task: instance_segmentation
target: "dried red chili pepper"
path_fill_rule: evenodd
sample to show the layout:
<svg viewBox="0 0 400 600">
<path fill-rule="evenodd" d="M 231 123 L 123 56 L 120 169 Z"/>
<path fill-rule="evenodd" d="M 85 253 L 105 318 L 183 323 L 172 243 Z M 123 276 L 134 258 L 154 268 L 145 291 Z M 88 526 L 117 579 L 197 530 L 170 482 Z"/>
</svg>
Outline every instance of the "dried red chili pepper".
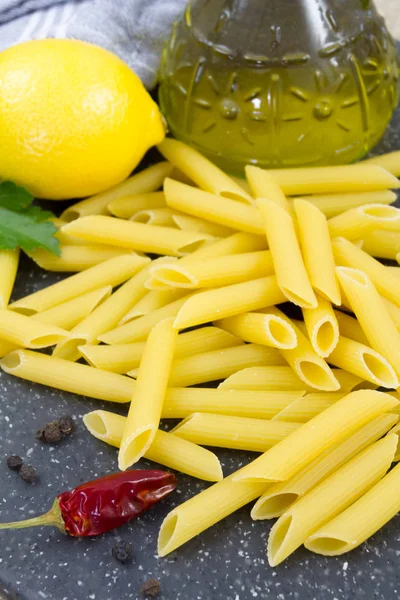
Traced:
<svg viewBox="0 0 400 600">
<path fill-rule="evenodd" d="M 159 470 L 130 470 L 114 474 L 80 485 L 71 491 L 64 492 L 58 495 L 50 511 L 44 515 L 24 521 L 0 524 L 0 529 L 18 529 L 33 526 L 43 526 L 48 525 L 55 526 L 62 532 L 72 536 L 81 537 L 98 535 L 123 525 L 172 492 L 176 486 L 176 478 L 173 474 Z"/>
</svg>

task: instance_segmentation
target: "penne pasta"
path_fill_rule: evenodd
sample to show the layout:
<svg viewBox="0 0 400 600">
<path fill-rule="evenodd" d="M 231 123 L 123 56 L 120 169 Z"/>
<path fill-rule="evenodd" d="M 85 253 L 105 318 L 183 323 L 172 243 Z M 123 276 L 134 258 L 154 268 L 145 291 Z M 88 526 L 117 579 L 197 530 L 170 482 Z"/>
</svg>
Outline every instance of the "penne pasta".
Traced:
<svg viewBox="0 0 400 600">
<path fill-rule="evenodd" d="M 206 481 L 220 481 L 223 477 L 222 469 L 219 461 L 215 454 L 195 444 L 161 430 L 157 430 L 153 442 L 143 457 L 160 464 Z M 120 448 L 122 436 L 126 421 L 126 417 L 106 411 L 99 410 L 88 413 L 82 418 L 86 427 L 93 436 L 115 447 Z"/>
<path fill-rule="evenodd" d="M 376 228 L 382 228 L 389 224 L 400 224 L 400 211 L 396 207 L 379 204 L 371 204 L 353 208 L 332 218 L 328 222 L 329 232 L 332 237 L 343 237 L 349 240 L 353 240 L 362 238 Z"/>
<path fill-rule="evenodd" d="M 285 360 L 281 356 L 281 360 L 277 359 L 276 365 L 253 367 L 241 370 L 229 377 L 219 385 L 219 388 L 246 390 L 282 391 L 299 390 L 304 389 L 313 390 L 313 388 L 307 386 L 287 364 Z M 362 382 L 362 380 L 354 375 L 338 369 L 333 370 L 336 379 L 338 380 L 342 390 L 349 391 Z"/>
<path fill-rule="evenodd" d="M 284 209 L 290 214 L 290 205 L 285 195 L 282 190 L 268 171 L 252 165 L 247 165 L 245 168 L 246 178 L 252 193 L 255 198 L 265 198 L 274 202 Z"/>
<path fill-rule="evenodd" d="M 83 246 L 90 245 L 90 243 L 75 237 L 71 236 L 68 234 L 62 233 L 61 228 L 68 222 L 58 218 L 54 218 L 50 220 L 58 229 L 57 233 L 53 234 L 57 238 L 61 245 Z"/>
<path fill-rule="evenodd" d="M 158 429 L 172 364 L 177 333 L 173 328 L 173 318 L 167 318 L 155 325 L 150 334 L 145 346 L 140 365 L 140 369 L 134 394 L 134 400 L 131 404 L 128 415 L 122 435 L 118 459 L 119 469 L 125 470 L 140 459 L 149 449 L 153 442 Z M 157 377 L 153 375 L 154 356 L 157 356 Z"/>
<path fill-rule="evenodd" d="M 305 391 L 275 391 L 271 392 L 239 390 L 230 390 L 207 388 L 198 388 L 168 388 L 162 412 L 162 418 L 185 418 L 195 412 L 246 417 L 257 419 L 271 419 L 287 406 L 304 396 Z"/>
<path fill-rule="evenodd" d="M 397 447 L 398 438 L 395 434 L 378 441 L 351 460 L 323 481 L 286 511 L 278 520 L 272 528 L 269 536 L 267 553 L 269 564 L 274 567 L 279 564 L 298 548 L 315 530 L 352 504 L 378 482 L 388 471 Z"/>
<path fill-rule="evenodd" d="M 310 341 L 302 332 L 297 325 L 278 309 L 274 308 L 270 312 L 280 317 L 294 328 L 297 336 L 297 344 L 295 348 L 291 349 L 280 349 L 281 354 L 301 380 L 309 387 L 323 391 L 335 391 L 340 389 L 340 384 L 333 372 L 323 358 L 318 355 L 313 348 Z"/>
<path fill-rule="evenodd" d="M 170 433 L 195 444 L 259 452 L 264 452 L 286 437 L 301 425 L 297 423 L 292 423 L 214 414 L 197 412 L 190 415 L 173 429 Z"/>
<path fill-rule="evenodd" d="M 287 195 L 295 196 L 309 194 L 343 193 L 375 191 L 400 188 L 400 183 L 397 178 L 378 165 L 370 165 L 359 163 L 360 164 L 338 166 L 295 168 L 275 169 L 268 172 Z"/>
<path fill-rule="evenodd" d="M 146 293 L 123 317 L 118 325 L 123 325 L 133 320 L 151 313 L 187 295 L 187 291 L 180 289 L 176 289 L 154 290 L 148 291 L 145 286 Z"/>
<path fill-rule="evenodd" d="M 126 377 L 77 363 L 66 361 L 43 354 L 26 350 L 17 350 L 4 357 L 0 362 L 0 366 L 5 372 L 26 380 L 76 394 L 107 401 L 121 403 L 127 403 L 131 401 L 136 384 L 131 378 Z"/>
<path fill-rule="evenodd" d="M 167 205 L 171 208 L 201 219 L 236 230 L 242 231 L 258 235 L 262 235 L 264 230 L 262 224 L 258 211 L 255 207 L 210 193 L 194 187 L 167 178 L 164 183 L 164 191 Z"/>
<path fill-rule="evenodd" d="M 66 232 L 92 242 L 100 244 L 107 244 L 131 250 L 176 256 L 182 256 L 195 250 L 211 239 L 208 235 L 191 232 L 185 232 L 173 228 L 153 226 L 124 220 L 109 216 L 100 216 L 83 217 L 65 225 L 62 230 Z"/>
<path fill-rule="evenodd" d="M 108 204 L 108 210 L 112 215 L 120 218 L 129 219 L 140 211 L 159 209 L 165 209 L 166 205 L 164 192 L 160 191 L 161 192 L 152 192 L 125 196 L 117 199 Z"/>
<path fill-rule="evenodd" d="M 233 482 L 234 475 L 240 475 L 240 470 L 219 482 L 197 494 L 171 511 L 164 520 L 161 526 L 158 541 L 158 555 L 162 557 L 168 554 L 234 512 L 260 496 L 266 490 L 266 483 Z"/>
<path fill-rule="evenodd" d="M 167 207 L 163 207 L 161 208 L 143 209 L 134 213 L 130 218 L 129 221 L 140 223 L 157 226 L 167 226 L 173 228 L 176 226 L 173 217 L 175 213 L 173 210 Z"/>
<path fill-rule="evenodd" d="M 0 249 L 0 309 L 4 309 L 8 306 L 14 285 L 19 263 L 20 252 L 19 249 L 11 250 L 6 250 Z"/>
<path fill-rule="evenodd" d="M 244 345 L 231 347 L 193 355 L 176 359 L 173 363 L 169 385 L 175 387 L 184 387 L 201 384 L 202 383 L 224 379 L 240 369 L 253 366 L 275 363 L 279 360 L 278 350 L 255 344 L 246 344 Z"/>
<path fill-rule="evenodd" d="M 334 313 L 339 326 L 339 330 L 341 335 L 356 341 L 362 344 L 368 345 L 368 341 L 360 325 L 356 319 L 340 311 L 336 310 L 335 309 Z"/>
<path fill-rule="evenodd" d="M 190 288 L 219 287 L 247 281 L 274 274 L 271 251 L 259 251 L 255 252 L 212 258 L 206 261 L 202 260 L 185 262 L 177 261 L 171 264 L 165 264 L 157 266 L 152 269 L 152 278 L 168 286 L 175 287 Z"/>
<path fill-rule="evenodd" d="M 14 302 L 8 308 L 29 315 L 46 310 L 55 306 L 73 299 L 86 293 L 108 285 L 116 286 L 122 283 L 131 277 L 147 263 L 148 259 L 134 254 L 119 256 L 89 269 L 84 272 L 76 274 L 59 282 Z"/>
<path fill-rule="evenodd" d="M 98 341 L 111 345 L 118 344 L 123 344 L 146 340 L 153 327 L 162 320 L 169 317 L 176 317 L 182 307 L 187 301 L 188 296 L 185 296 L 157 310 L 117 327 L 102 335 L 98 336 Z"/>
<path fill-rule="evenodd" d="M 200 292 L 190 297 L 180 309 L 176 317 L 174 325 L 177 329 L 182 329 L 224 318 L 278 304 L 285 301 L 285 297 L 279 287 L 275 276 L 271 276 Z"/>
<path fill-rule="evenodd" d="M 340 335 L 337 345 L 329 357 L 329 363 L 335 366 L 351 372 L 365 380 L 384 388 L 394 389 L 400 386 L 399 381 L 393 368 L 389 362 L 380 354 L 368 346 L 346 337 Z"/>
<path fill-rule="evenodd" d="M 341 304 L 340 290 L 335 273 L 335 265 L 327 220 L 323 213 L 311 203 L 305 200 L 296 199 L 294 202 L 294 209 L 297 219 L 298 229 L 300 242 L 304 258 L 304 262 L 312 287 L 324 298 L 337 305 Z"/>
<path fill-rule="evenodd" d="M 392 231 L 377 229 L 370 232 L 365 236 L 363 236 L 363 245 L 362 247 L 363 251 L 375 257 L 387 259 L 396 260 L 400 252 L 400 231 Z"/>
<path fill-rule="evenodd" d="M 303 309 L 303 315 L 309 339 L 314 350 L 318 355 L 324 358 L 328 357 L 333 351 L 337 345 L 339 338 L 339 326 L 334 312 L 330 303 L 324 298 L 317 296 L 318 306 L 313 309 Z"/>
<path fill-rule="evenodd" d="M 396 194 L 390 190 L 382 190 L 375 192 L 342 193 L 306 196 L 297 198 L 297 200 L 305 200 L 318 208 L 328 219 L 350 209 L 367 204 L 375 204 L 379 203 L 388 205 L 396 201 Z"/>
<path fill-rule="evenodd" d="M 297 335 L 293 326 L 278 315 L 266 313 L 254 313 L 250 312 L 239 315 L 219 320 L 214 322 L 215 325 L 229 332 L 244 341 L 274 347 L 280 349 L 294 349 L 297 345 Z"/>
<path fill-rule="evenodd" d="M 162 143 L 157 146 L 162 155 L 171 163 L 202 189 L 222 197 L 238 200 L 243 202 L 252 203 L 252 198 L 244 189 L 244 188 L 196 150 L 180 141 L 169 138 L 165 138 Z"/>
<path fill-rule="evenodd" d="M 227 256 L 233 254 L 242 254 L 267 249 L 267 243 L 264 235 L 254 235 L 244 232 L 238 232 L 224 239 L 219 240 L 202 247 L 191 254 L 179 259 L 180 264 L 186 264 L 190 262 L 201 260 L 206 260 L 222 256 Z"/>
<path fill-rule="evenodd" d="M 400 177 L 400 151 L 395 151 L 393 152 L 387 153 L 368 159 L 364 159 L 362 164 L 370 164 L 377 165 L 383 168 L 397 177 Z"/>
<path fill-rule="evenodd" d="M 174 167 L 167 162 L 160 162 L 132 176 L 118 185 L 105 192 L 93 196 L 77 203 L 69 207 L 62 213 L 61 218 L 68 222 L 89 215 L 104 215 L 111 214 L 107 206 L 117 199 L 132 195 L 146 193 L 154 191 L 161 187 L 165 178 L 171 174 Z"/>
<path fill-rule="evenodd" d="M 259 457 L 241 470 L 240 475 L 235 475 L 234 480 L 257 482 L 265 482 L 282 481 L 288 479 L 329 448 L 375 418 L 398 405 L 396 399 L 386 394 L 371 390 L 360 390 L 349 394 L 303 425 L 278 444 Z"/>
<path fill-rule="evenodd" d="M 383 414 L 358 430 L 348 438 L 329 449 L 299 472 L 286 481 L 272 484 L 255 504 L 251 512 L 251 517 L 255 520 L 260 520 L 277 518 L 284 514 L 287 509 L 303 497 L 317 485 L 339 469 L 345 464 L 387 433 L 397 419 L 397 415 Z"/>
<path fill-rule="evenodd" d="M 392 271 L 370 256 L 365 252 L 344 238 L 336 238 L 332 243 L 336 264 L 338 266 L 350 267 L 364 272 L 370 279 L 381 295 L 397 305 L 400 305 L 400 279 Z"/>
<path fill-rule="evenodd" d="M 68 332 L 56 326 L 34 320 L 29 317 L 7 309 L 0 309 L 0 340 L 9 342 L 19 347 L 31 348 L 32 349 L 46 348 L 68 338 Z"/>
<path fill-rule="evenodd" d="M 378 352 L 387 359 L 394 369 L 397 376 L 400 376 L 400 334 L 388 311 L 385 304 L 367 275 L 362 271 L 345 267 L 338 267 L 337 272 L 340 283 L 361 326 L 372 348 Z"/>
<path fill-rule="evenodd" d="M 145 342 L 138 342 L 130 344 L 122 344 L 113 346 L 99 345 L 89 345 L 81 346 L 80 350 L 83 356 L 91 366 L 118 373 L 124 374 L 139 366 L 145 345 Z M 174 358 L 183 357 L 188 357 L 201 352 L 208 352 L 236 346 L 243 345 L 243 342 L 229 333 L 215 327 L 210 326 L 180 334 L 177 339 Z"/>
<path fill-rule="evenodd" d="M 398 465 L 355 502 L 345 510 L 310 535 L 304 542 L 305 547 L 313 552 L 329 556 L 335 556 L 343 554 L 356 548 L 374 534 L 397 514 L 400 509 L 400 465 Z"/>
<path fill-rule="evenodd" d="M 267 239 L 271 252 L 278 284 L 286 298 L 293 303 L 306 308 L 312 308 L 317 306 L 317 301 L 309 280 L 303 260 L 292 217 L 277 204 L 270 200 L 258 199 L 257 205 L 262 215 Z"/>
<path fill-rule="evenodd" d="M 185 214 L 178 213 L 174 213 L 173 217 L 173 221 L 178 228 L 182 230 L 194 231 L 207 234 L 212 236 L 225 238 L 235 233 L 233 229 L 214 223 Z"/>
<path fill-rule="evenodd" d="M 60 245 L 61 256 L 57 256 L 53 253 L 42 249 L 36 249 L 28 253 L 29 257 L 39 266 L 47 271 L 66 272 L 77 272 L 86 270 L 103 262 L 122 255 L 127 254 L 127 250 L 118 247 L 99 245 Z"/>
<path fill-rule="evenodd" d="M 305 423 L 313 418 L 345 396 L 347 392 L 343 390 L 339 392 L 329 392 L 309 393 L 305 396 L 297 399 L 283 408 L 280 412 L 273 416 L 273 420 L 284 421 L 290 421 L 302 423 Z"/>
</svg>

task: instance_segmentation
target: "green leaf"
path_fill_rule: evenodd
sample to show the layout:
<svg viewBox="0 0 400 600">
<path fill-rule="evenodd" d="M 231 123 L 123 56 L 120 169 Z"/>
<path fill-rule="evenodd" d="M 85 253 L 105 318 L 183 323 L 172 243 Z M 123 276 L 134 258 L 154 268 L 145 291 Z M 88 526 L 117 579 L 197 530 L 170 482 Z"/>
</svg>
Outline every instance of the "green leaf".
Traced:
<svg viewBox="0 0 400 600">
<path fill-rule="evenodd" d="M 11 182 L 0 183 L 0 249 L 14 249 L 19 247 L 28 252 L 38 248 L 42 248 L 60 256 L 60 249 L 59 242 L 54 236 L 58 228 L 48 220 L 55 216 L 49 211 L 44 211 L 40 207 L 32 205 L 33 196 L 24 189 Z"/>
</svg>

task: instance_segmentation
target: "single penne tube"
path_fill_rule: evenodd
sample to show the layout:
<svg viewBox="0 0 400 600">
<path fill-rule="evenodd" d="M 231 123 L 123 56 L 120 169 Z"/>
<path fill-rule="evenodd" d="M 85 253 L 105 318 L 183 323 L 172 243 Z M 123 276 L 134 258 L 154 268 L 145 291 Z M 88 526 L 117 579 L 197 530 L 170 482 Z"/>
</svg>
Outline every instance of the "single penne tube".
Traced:
<svg viewBox="0 0 400 600">
<path fill-rule="evenodd" d="M 35 349 L 44 348 L 57 344 L 59 342 L 68 338 L 68 332 L 56 326 L 34 320 L 29 317 L 7 309 L 0 309 L 0 340 L 8 342 L 20 347 Z"/>
<path fill-rule="evenodd" d="M 70 245 L 75 246 L 90 245 L 90 243 L 88 242 L 61 232 L 62 227 L 68 223 L 60 218 L 54 218 L 50 220 L 58 229 L 57 233 L 53 234 L 57 238 L 61 245 Z"/>
<path fill-rule="evenodd" d="M 325 216 L 319 209 L 309 202 L 305 200 L 296 199 L 294 202 L 294 209 L 297 220 L 299 237 L 304 259 L 304 263 L 312 286 L 322 297 L 337 305 L 341 303 L 340 291 L 335 272 L 335 264 L 327 220 Z"/>
<path fill-rule="evenodd" d="M 395 434 L 376 442 L 337 470 L 289 508 L 278 520 L 272 528 L 269 536 L 267 553 L 269 564 L 274 567 L 279 564 L 297 549 L 319 527 L 340 513 L 358 499 L 379 481 L 388 471 L 398 444 L 398 438 Z"/>
<path fill-rule="evenodd" d="M 172 217 L 173 221 L 178 228 L 182 230 L 194 231 L 207 234 L 212 236 L 224 238 L 231 235 L 235 232 L 232 228 L 229 228 L 219 224 L 210 222 L 203 219 L 197 218 L 186 214 L 174 212 Z"/>
<path fill-rule="evenodd" d="M 39 266 L 47 271 L 66 272 L 76 272 L 83 271 L 96 265 L 103 262 L 127 253 L 126 249 L 111 246 L 99 245 L 60 245 L 61 256 L 57 256 L 51 252 L 41 249 L 36 249 L 28 253 L 29 257 Z"/>
<path fill-rule="evenodd" d="M 108 285 L 115 286 L 119 285 L 131 277 L 147 263 L 147 258 L 133 254 L 123 255 L 106 261 L 89 269 L 84 272 L 78 273 L 39 291 L 18 300 L 9 306 L 10 309 L 29 315 L 46 310 L 55 306 L 73 299 L 86 293 Z"/>
<path fill-rule="evenodd" d="M 396 194 L 390 190 L 382 190 L 375 192 L 341 193 L 333 194 L 317 195 L 298 197 L 297 200 L 305 200 L 311 203 L 319 209 L 328 219 L 348 210 L 360 206 L 367 204 L 375 204 L 379 203 L 388 205 L 396 201 Z"/>
<path fill-rule="evenodd" d="M 303 315 L 309 339 L 314 350 L 318 355 L 324 358 L 328 357 L 334 351 L 339 339 L 339 326 L 335 314 L 329 301 L 322 297 L 317 295 L 318 305 L 315 309 L 303 309 Z"/>
<path fill-rule="evenodd" d="M 89 343 L 94 345 L 97 341 L 98 336 L 116 327 L 122 318 L 131 308 L 142 295 L 143 285 L 143 274 L 139 272 L 121 286 L 115 292 L 74 327 L 71 331 L 68 339 L 57 345 L 53 352 L 54 356 L 74 361 L 81 357 L 80 346 Z"/>
<path fill-rule="evenodd" d="M 190 288 L 219 287 L 251 280 L 270 275 L 274 273 L 271 251 L 259 251 L 255 252 L 219 257 L 212 259 L 186 262 L 177 261 L 171 264 L 163 264 L 154 267 L 151 272 L 152 278 L 168 286 L 175 287 Z"/>
<path fill-rule="evenodd" d="M 223 477 L 222 469 L 219 461 L 215 454 L 200 446 L 161 430 L 157 430 L 153 442 L 145 454 L 145 458 L 194 477 L 208 481 L 220 481 Z M 100 410 L 88 413 L 82 418 L 86 427 L 93 436 L 119 449 L 126 421 L 126 417 L 106 411 Z"/>
<path fill-rule="evenodd" d="M 398 306 L 400 305 L 400 278 L 389 269 L 354 244 L 343 238 L 336 238 L 332 243 L 336 264 L 338 266 L 350 267 L 364 272 L 370 279 L 380 294 Z"/>
<path fill-rule="evenodd" d="M 262 221 L 256 208 L 252 206 L 210 193 L 194 187 L 167 178 L 164 183 L 164 191 L 167 205 L 171 208 L 188 214 L 192 216 L 237 230 L 259 235 L 263 235 L 263 228 Z"/>
<path fill-rule="evenodd" d="M 240 470 L 219 482 L 197 494 L 168 513 L 161 526 L 158 541 L 158 555 L 162 557 L 168 554 L 234 512 L 262 495 L 266 488 L 266 483 L 233 482 L 234 475 L 240 475 Z"/>
<path fill-rule="evenodd" d="M 308 338 L 302 332 L 296 324 L 277 308 L 273 308 L 270 312 L 280 317 L 294 328 L 297 336 L 297 346 L 293 349 L 279 349 L 282 355 L 302 381 L 309 387 L 322 391 L 336 391 L 340 389 L 340 384 L 333 372 L 323 358 L 317 354 Z"/>
<path fill-rule="evenodd" d="M 149 449 L 154 440 L 159 424 L 171 370 L 177 334 L 173 327 L 173 318 L 167 318 L 155 325 L 148 338 L 141 360 L 139 373 L 134 394 L 134 400 L 131 404 L 128 415 L 122 435 L 118 461 L 119 469 L 125 470 L 140 459 Z M 154 359 L 157 355 L 157 376 L 154 378 Z"/>
<path fill-rule="evenodd" d="M 118 344 L 123 344 L 146 340 L 153 327 L 162 320 L 169 317 L 176 317 L 182 307 L 187 300 L 188 296 L 186 296 L 148 314 L 138 318 L 98 336 L 98 341 L 111 345 Z"/>
<path fill-rule="evenodd" d="M 173 170 L 173 166 L 167 162 L 160 162 L 132 176 L 118 185 L 105 192 L 93 196 L 79 202 L 69 207 L 62 213 L 61 218 L 68 222 L 89 215 L 105 215 L 109 214 L 108 205 L 118 198 L 122 198 L 127 196 L 155 191 L 161 187 L 165 178 L 171 174 Z"/>
<path fill-rule="evenodd" d="M 129 195 L 118 198 L 110 203 L 107 207 L 109 212 L 113 215 L 120 218 L 129 219 L 136 213 L 143 210 L 147 210 L 165 208 L 166 205 L 164 192 L 160 191 L 161 192 L 154 192 Z"/>
<path fill-rule="evenodd" d="M 240 480 L 256 482 L 264 482 L 283 481 L 288 479 L 326 450 L 346 437 L 350 436 L 358 429 L 383 413 L 389 412 L 392 407 L 398 406 L 396 399 L 386 394 L 372 390 L 360 390 L 349 394 L 313 418 L 272 448 L 241 470 L 240 475 Z"/>
<path fill-rule="evenodd" d="M 392 206 L 388 206 L 380 204 L 371 204 L 350 209 L 328 220 L 328 226 L 331 237 L 343 237 L 349 240 L 353 240 L 363 238 L 367 234 L 377 228 L 383 228 L 387 224 L 391 223 L 400 224 L 400 210 Z"/>
<path fill-rule="evenodd" d="M 253 196 L 256 198 L 265 198 L 274 202 L 290 213 L 290 205 L 285 195 L 280 187 L 276 182 L 268 171 L 252 165 L 247 165 L 245 168 L 246 177 Z"/>
<path fill-rule="evenodd" d="M 305 423 L 313 418 L 327 408 L 328 408 L 346 395 L 347 391 L 340 391 L 338 392 L 325 392 L 309 393 L 304 397 L 296 399 L 290 404 L 286 406 L 272 418 L 278 421 L 290 421 L 294 422 Z"/>
<path fill-rule="evenodd" d="M 163 226 L 167 226 L 173 228 L 176 226 L 173 218 L 174 214 L 175 214 L 173 210 L 167 207 L 163 207 L 161 208 L 143 209 L 136 212 L 131 216 L 129 220 L 133 222 L 142 223 L 150 225 Z"/>
<path fill-rule="evenodd" d="M 309 280 L 302 256 L 295 229 L 295 225 L 292 216 L 282 207 L 270 200 L 258 199 L 257 205 L 262 215 L 268 244 L 270 248 L 278 285 L 287 299 L 297 305 L 307 308 L 313 308 L 317 307 L 317 301 Z"/>
<path fill-rule="evenodd" d="M 121 403 L 127 403 L 131 401 L 136 384 L 131 378 L 126 377 L 77 363 L 66 361 L 43 354 L 26 350 L 17 350 L 4 357 L 0 362 L 0 366 L 5 372 L 25 380 L 44 385 L 76 394 L 107 401 Z"/>
<path fill-rule="evenodd" d="M 398 417 L 392 414 L 383 414 L 376 418 L 347 438 L 326 451 L 310 464 L 286 481 L 272 484 L 256 503 L 251 512 L 251 517 L 255 520 L 271 519 L 280 517 L 287 509 L 304 496 L 317 485 L 369 446 L 374 443 L 389 431 Z"/>
<path fill-rule="evenodd" d="M 195 444 L 259 452 L 264 452 L 286 437 L 301 425 L 297 423 L 293 423 L 215 414 L 198 412 L 190 415 L 171 430 L 171 434 L 178 436 Z"/>
<path fill-rule="evenodd" d="M 340 283 L 349 302 L 372 348 L 385 357 L 395 370 L 397 376 L 400 376 L 400 333 L 397 329 L 384 302 L 367 275 L 361 270 L 344 267 L 337 267 L 337 273 Z"/>
<path fill-rule="evenodd" d="M 368 346 L 346 337 L 340 335 L 337 345 L 329 357 L 329 363 L 335 366 L 346 370 L 360 377 L 365 380 L 375 384 L 379 387 L 383 387 L 389 389 L 394 389 L 400 386 L 399 381 L 393 368 L 389 362 L 380 354 Z"/>
<path fill-rule="evenodd" d="M 370 232 L 362 238 L 363 243 L 362 247 L 363 251 L 374 257 L 395 260 L 400 252 L 400 231 L 392 231 L 381 229 L 377 229 Z"/>
<path fill-rule="evenodd" d="M 127 323 L 133 320 L 151 313 L 187 295 L 186 290 L 180 289 L 176 289 L 154 290 L 148 291 L 145 286 L 146 293 L 122 318 L 119 324 L 122 325 Z"/>
<path fill-rule="evenodd" d="M 391 471 L 355 502 L 345 510 L 313 532 L 304 542 L 305 547 L 310 551 L 327 556 L 337 556 L 353 550 L 373 535 L 396 515 L 400 509 L 400 465 L 396 465 Z"/>
<path fill-rule="evenodd" d="M 183 173 L 191 180 L 204 190 L 223 197 L 252 204 L 252 199 L 242 186 L 238 185 L 235 180 L 230 177 L 209 160 L 192 147 L 172 138 L 165 138 L 162 143 L 158 145 L 158 149 L 166 159 Z"/>
<path fill-rule="evenodd" d="M 275 391 L 271 392 L 240 390 L 226 390 L 222 389 L 190 387 L 186 388 L 168 388 L 165 399 L 162 414 L 162 418 L 185 418 L 195 412 L 207 413 L 259 419 L 271 419 L 287 406 L 304 396 L 305 391 Z"/>
<path fill-rule="evenodd" d="M 178 329 L 183 329 L 215 320 L 236 315 L 244 312 L 248 312 L 285 302 L 285 296 L 279 287 L 275 276 L 271 275 L 267 277 L 208 290 L 195 294 L 185 302 L 177 314 L 174 325 Z"/>
<path fill-rule="evenodd" d="M 159 254 L 166 254 L 174 256 L 182 256 L 193 251 L 211 238 L 207 235 L 194 232 L 181 231 L 173 228 L 153 226 L 140 223 L 135 223 L 114 217 L 100 215 L 83 217 L 65 225 L 62 230 L 97 244 L 108 244 L 128 249 Z"/>
<path fill-rule="evenodd" d="M 359 163 L 353 165 L 318 167 L 274 169 L 268 172 L 282 189 L 285 194 L 292 196 L 309 194 L 344 193 L 374 191 L 400 188 L 399 180 L 380 166 Z"/>
<path fill-rule="evenodd" d="M 237 346 L 193 355 L 175 359 L 172 366 L 169 385 L 175 387 L 185 387 L 213 381 L 221 380 L 231 375 L 240 369 L 252 366 L 264 365 L 279 360 L 278 351 L 274 349 L 255 344 L 244 344 L 246 345 Z"/>
<path fill-rule="evenodd" d="M 0 309 L 7 308 L 14 285 L 19 263 L 19 259 L 20 253 L 18 248 L 14 250 L 0 250 Z"/>
<path fill-rule="evenodd" d="M 314 389 L 304 383 L 281 356 L 281 360 L 277 359 L 275 365 L 256 367 L 252 367 L 239 371 L 228 378 L 219 385 L 219 389 L 223 388 L 235 390 L 254 390 L 275 391 L 284 390 L 289 391 L 305 389 L 310 390 Z M 356 386 L 361 383 L 362 379 L 345 371 L 338 369 L 333 369 L 334 376 L 339 382 L 341 390 L 350 391 Z"/>
<path fill-rule="evenodd" d="M 135 342 L 137 343 L 114 345 L 115 346 L 97 345 L 92 345 L 88 344 L 79 348 L 86 361 L 92 366 L 102 369 L 122 374 L 125 374 L 135 368 L 139 367 L 145 344 L 145 342 Z M 235 346 L 244 345 L 242 341 L 229 333 L 218 328 L 210 326 L 180 334 L 177 339 L 175 350 L 175 358 L 191 356 L 200 352 L 207 352 Z"/>
<path fill-rule="evenodd" d="M 339 326 L 339 330 L 341 335 L 356 341 L 362 344 L 368 345 L 368 341 L 360 325 L 357 320 L 353 317 L 347 314 L 337 310 L 335 310 L 334 313 Z"/>
<path fill-rule="evenodd" d="M 400 177 L 400 151 L 396 151 L 388 153 L 371 158 L 363 160 L 361 164 L 371 164 L 380 166 L 397 177 Z"/>
<path fill-rule="evenodd" d="M 278 315 L 266 313 L 255 313 L 250 312 L 220 320 L 213 322 L 217 326 L 245 341 L 273 347 L 280 349 L 294 349 L 297 345 L 297 335 L 293 326 Z"/>
</svg>

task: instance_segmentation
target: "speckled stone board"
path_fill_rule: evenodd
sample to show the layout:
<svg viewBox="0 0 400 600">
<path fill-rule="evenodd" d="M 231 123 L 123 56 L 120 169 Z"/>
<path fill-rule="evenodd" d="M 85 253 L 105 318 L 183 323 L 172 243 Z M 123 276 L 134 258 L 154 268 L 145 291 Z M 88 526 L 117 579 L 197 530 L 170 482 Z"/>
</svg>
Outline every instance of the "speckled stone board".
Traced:
<svg viewBox="0 0 400 600">
<path fill-rule="evenodd" d="M 98 538 L 86 539 L 69 538 L 54 530 L 40 529 L 0 532 L 0 597 L 27 600 L 132 600 L 140 599 L 139 589 L 145 580 L 154 577 L 160 581 L 162 590 L 159 600 L 393 600 L 400 597 L 400 515 L 360 548 L 340 558 L 323 558 L 300 549 L 280 567 L 271 569 L 266 562 L 266 543 L 270 525 L 264 522 L 251 522 L 247 506 L 162 560 L 157 557 L 157 534 L 163 519 L 170 509 L 204 489 L 207 484 L 185 476 L 179 476 L 179 488 L 171 497 L 126 527 Z M 48 510 L 57 494 L 80 483 L 117 470 L 116 451 L 90 436 L 82 424 L 82 415 L 95 408 L 110 409 L 110 405 L 28 383 L 0 372 L 0 521 L 8 521 L 30 517 Z M 35 431 L 45 423 L 66 414 L 73 415 L 76 425 L 76 432 L 57 446 L 43 445 L 35 439 Z M 15 293 L 16 298 L 56 281 L 59 276 L 44 273 L 25 259 L 19 273 Z M 5 466 L 5 456 L 16 453 L 38 468 L 39 482 L 30 487 Z M 376 153 L 400 149 L 400 110 L 398 110 Z M 218 451 L 226 475 L 250 461 L 252 455 L 235 451 Z M 134 563 L 121 566 L 110 554 L 116 540 L 127 540 L 134 545 Z M 153 466 L 143 460 L 139 466 L 144 469 Z"/>
</svg>

